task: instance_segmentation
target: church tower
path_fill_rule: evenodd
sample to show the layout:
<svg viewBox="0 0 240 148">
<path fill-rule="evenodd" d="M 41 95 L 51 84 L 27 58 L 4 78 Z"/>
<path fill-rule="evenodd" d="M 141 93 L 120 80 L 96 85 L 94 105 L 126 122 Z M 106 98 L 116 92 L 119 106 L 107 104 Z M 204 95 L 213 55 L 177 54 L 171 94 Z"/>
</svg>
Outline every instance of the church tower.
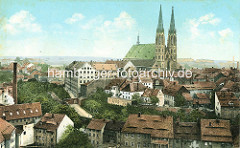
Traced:
<svg viewBox="0 0 240 148">
<path fill-rule="evenodd" d="M 160 69 L 164 68 L 165 64 L 164 65 L 165 61 L 165 40 L 163 24 L 162 13 L 161 4 L 160 6 L 160 10 L 159 15 L 158 24 L 156 32 L 156 39 L 155 44 L 156 48 L 155 53 L 155 61 L 154 68 L 162 68 Z"/>
<path fill-rule="evenodd" d="M 177 37 L 175 25 L 174 13 L 174 9 L 172 6 L 172 12 L 170 24 L 170 27 L 168 31 L 167 45 L 167 49 L 165 55 L 166 59 L 165 57 L 165 68 L 167 68 L 169 70 L 173 70 L 177 68 Z"/>
</svg>

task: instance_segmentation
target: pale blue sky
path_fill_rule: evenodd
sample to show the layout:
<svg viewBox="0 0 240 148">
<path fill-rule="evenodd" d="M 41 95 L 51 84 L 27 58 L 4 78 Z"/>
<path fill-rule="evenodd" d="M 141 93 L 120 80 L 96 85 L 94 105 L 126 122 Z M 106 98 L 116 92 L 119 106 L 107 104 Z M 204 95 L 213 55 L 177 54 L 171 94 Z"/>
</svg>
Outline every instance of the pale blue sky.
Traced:
<svg viewBox="0 0 240 148">
<path fill-rule="evenodd" d="M 167 31 L 170 25 L 171 7 L 174 6 L 176 26 L 178 38 L 178 58 L 184 58 L 226 60 L 232 60 L 234 55 L 237 61 L 240 59 L 240 49 L 239 45 L 240 41 L 240 19 L 239 0 L 234 0 L 230 1 L 226 0 L 210 1 L 192 1 L 188 0 L 182 1 L 136 1 L 129 1 L 125 2 L 113 1 L 109 2 L 105 1 L 99 2 L 94 1 L 90 2 L 73 0 L 69 1 L 65 0 L 59 1 L 55 0 L 49 1 L 45 0 L 39 1 L 23 0 L 19 1 L 9 0 L 1 2 L 0 9 L 4 22 L 1 26 L 1 42 L 2 48 L 0 51 L 0 55 L 7 56 L 97 56 L 119 58 L 123 58 L 132 45 L 136 43 L 136 37 L 139 31 L 141 43 L 154 43 L 159 11 L 159 5 L 162 5 L 165 34 L 165 38 L 167 38 Z"/>
</svg>

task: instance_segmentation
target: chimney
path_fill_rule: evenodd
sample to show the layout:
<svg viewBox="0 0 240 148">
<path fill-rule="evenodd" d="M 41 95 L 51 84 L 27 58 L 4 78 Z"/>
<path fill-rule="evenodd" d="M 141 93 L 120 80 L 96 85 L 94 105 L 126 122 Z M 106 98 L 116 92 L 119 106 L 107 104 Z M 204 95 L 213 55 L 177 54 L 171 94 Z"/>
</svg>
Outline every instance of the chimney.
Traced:
<svg viewBox="0 0 240 148">
<path fill-rule="evenodd" d="M 13 96 L 15 104 L 18 104 L 17 95 L 17 64 L 15 61 L 13 64 Z"/>
<path fill-rule="evenodd" d="M 138 116 L 139 117 L 141 117 L 141 113 L 139 111 Z"/>
</svg>

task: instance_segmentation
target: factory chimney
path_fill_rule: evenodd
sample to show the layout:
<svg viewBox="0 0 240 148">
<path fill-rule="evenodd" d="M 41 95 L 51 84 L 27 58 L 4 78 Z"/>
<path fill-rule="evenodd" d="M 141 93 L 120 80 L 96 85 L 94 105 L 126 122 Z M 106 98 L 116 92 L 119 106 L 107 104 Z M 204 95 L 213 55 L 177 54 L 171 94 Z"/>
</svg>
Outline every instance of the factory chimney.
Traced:
<svg viewBox="0 0 240 148">
<path fill-rule="evenodd" d="M 13 96 L 15 104 L 18 104 L 17 95 L 17 62 L 14 62 L 13 65 Z"/>
</svg>

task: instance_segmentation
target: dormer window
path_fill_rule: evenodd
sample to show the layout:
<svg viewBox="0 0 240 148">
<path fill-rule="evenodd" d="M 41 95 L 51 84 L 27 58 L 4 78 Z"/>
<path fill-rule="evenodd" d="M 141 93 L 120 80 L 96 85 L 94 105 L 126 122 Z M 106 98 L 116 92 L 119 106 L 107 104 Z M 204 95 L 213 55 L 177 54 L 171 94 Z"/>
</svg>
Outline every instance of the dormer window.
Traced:
<svg viewBox="0 0 240 148">
<path fill-rule="evenodd" d="M 19 111 L 15 112 L 18 114 L 16 115 L 19 115 Z"/>
<path fill-rule="evenodd" d="M 6 116 L 4 112 L 3 115 L 4 116 Z"/>
<path fill-rule="evenodd" d="M 38 109 L 36 109 L 36 112 L 38 112 Z"/>
<path fill-rule="evenodd" d="M 26 114 L 25 110 L 23 111 L 24 115 Z"/>
<path fill-rule="evenodd" d="M 11 111 L 10 113 L 11 117 L 13 115 Z"/>
<path fill-rule="evenodd" d="M 30 109 L 30 113 L 33 113 L 32 109 L 31 111 Z"/>
</svg>

